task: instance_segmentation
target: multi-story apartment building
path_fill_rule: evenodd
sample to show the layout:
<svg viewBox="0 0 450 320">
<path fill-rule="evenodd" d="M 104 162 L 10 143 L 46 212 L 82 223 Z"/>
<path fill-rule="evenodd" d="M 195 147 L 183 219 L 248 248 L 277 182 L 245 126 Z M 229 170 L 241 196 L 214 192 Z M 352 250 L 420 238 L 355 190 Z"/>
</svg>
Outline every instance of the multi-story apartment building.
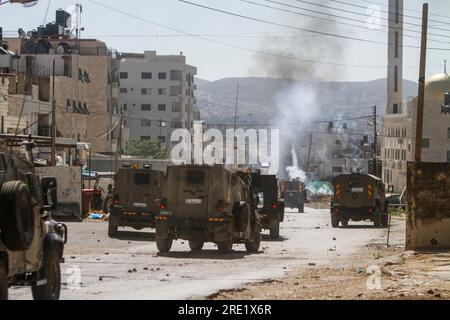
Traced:
<svg viewBox="0 0 450 320">
<path fill-rule="evenodd" d="M 118 60 L 102 41 L 85 39 L 81 40 L 64 37 L 23 37 L 3 39 L 4 48 L 0 60 L 0 69 L 4 75 L 1 84 L 8 85 L 7 96 L 3 91 L 4 101 L 8 100 L 8 109 L 2 107 L 2 113 L 5 133 L 16 129 L 13 123 L 19 123 L 19 128 L 24 128 L 41 118 L 37 125 L 32 127 L 29 132 L 38 135 L 49 135 L 50 122 L 48 114 L 51 110 L 51 104 L 54 90 L 54 97 L 56 106 L 56 120 L 57 136 L 74 139 L 85 142 L 91 142 L 92 153 L 114 153 L 117 149 L 117 141 L 119 129 L 118 106 L 119 87 L 118 82 Z M 53 73 L 53 62 L 55 66 Z"/>
<path fill-rule="evenodd" d="M 182 55 L 157 55 L 155 51 L 147 51 L 143 54 L 137 54 L 125 53 L 121 55 L 120 68 L 120 108 L 125 116 L 125 124 L 129 131 L 130 136 L 139 139 L 159 139 L 163 148 L 171 148 L 170 140 L 172 131 L 181 128 L 192 129 L 193 121 L 199 120 L 199 114 L 196 108 L 195 87 L 194 78 L 198 70 L 194 67 L 186 64 L 186 57 Z"/>
</svg>

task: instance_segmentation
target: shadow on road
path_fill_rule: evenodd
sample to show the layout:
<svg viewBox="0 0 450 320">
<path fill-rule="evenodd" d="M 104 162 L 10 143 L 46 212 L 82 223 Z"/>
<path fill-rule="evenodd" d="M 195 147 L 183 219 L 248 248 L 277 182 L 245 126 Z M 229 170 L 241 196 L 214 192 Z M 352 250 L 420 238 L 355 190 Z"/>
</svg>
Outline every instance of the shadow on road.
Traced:
<svg viewBox="0 0 450 320">
<path fill-rule="evenodd" d="M 282 236 L 280 236 L 279 239 L 274 239 L 270 238 L 270 235 L 264 235 L 263 233 L 262 237 L 262 241 L 267 242 L 284 242 L 289 240 L 290 239 Z"/>
<path fill-rule="evenodd" d="M 340 226 L 339 229 L 381 229 L 388 229 L 386 228 L 381 228 L 375 227 L 372 225 L 350 225 L 348 226 Z"/>
<path fill-rule="evenodd" d="M 202 250 L 201 252 L 183 251 L 178 251 L 180 252 L 175 251 L 167 253 L 158 253 L 157 256 L 162 257 L 178 259 L 193 259 L 226 260 L 237 260 L 242 259 L 247 256 L 260 254 L 263 252 L 253 253 L 249 253 L 245 251 L 234 251 L 228 254 L 220 254 L 215 250 Z"/>
<path fill-rule="evenodd" d="M 155 233 L 145 232 L 140 232 L 122 231 L 118 231 L 117 235 L 113 238 L 118 240 L 139 241 L 145 242 L 151 241 L 155 241 Z"/>
</svg>

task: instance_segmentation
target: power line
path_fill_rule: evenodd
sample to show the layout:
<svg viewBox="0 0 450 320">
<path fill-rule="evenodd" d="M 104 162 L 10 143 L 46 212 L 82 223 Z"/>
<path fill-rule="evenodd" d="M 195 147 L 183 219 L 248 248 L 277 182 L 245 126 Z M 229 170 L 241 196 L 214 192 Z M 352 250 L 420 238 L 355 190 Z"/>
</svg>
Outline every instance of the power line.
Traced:
<svg viewBox="0 0 450 320">
<path fill-rule="evenodd" d="M 365 26 L 357 25 L 341 21 L 338 21 L 310 15 L 295 11 L 284 9 L 258 3 L 248 0 L 237 0 L 239 1 L 257 6 L 269 8 L 275 10 L 294 14 L 304 16 L 329 22 L 335 24 L 340 24 L 352 26 L 364 29 L 368 28 Z M 277 1 L 265 0 L 264 1 L 284 6 L 298 9 L 319 14 L 330 16 L 336 18 L 367 24 L 367 21 L 352 18 L 344 17 L 337 15 L 326 13 L 319 11 L 307 9 L 297 6 L 286 4 Z M 439 43 L 450 44 L 450 42 L 440 41 L 442 40 L 429 39 L 430 41 Z M 409 38 L 416 39 L 420 39 L 420 37 L 405 34 L 402 36 Z M 413 33 L 421 34 L 420 31 L 408 29 L 403 30 Z M 428 33 L 431 35 L 447 38 L 448 39 L 449 37 L 444 35 Z M 387 31 L 383 31 L 374 29 L 370 31 L 372 31 L 385 33 Z M 378 26 L 388 28 L 390 26 L 381 24 Z"/>
<path fill-rule="evenodd" d="M 177 0 L 180 2 L 212 11 L 218 12 L 224 14 L 241 18 L 262 23 L 271 25 L 281 27 L 303 31 L 318 34 L 339 38 L 347 40 L 351 40 L 375 44 L 388 45 L 387 43 L 379 41 L 351 37 L 339 35 L 331 33 L 314 30 L 287 25 L 273 22 L 261 19 L 240 14 L 212 7 L 207 6 L 189 1 L 183 0 Z M 430 47 L 427 49 L 431 50 L 444 51 L 449 51 L 450 49 L 446 48 L 436 48 Z M 417 46 L 412 46 L 406 45 L 404 47 L 408 48 L 421 49 Z"/>
<path fill-rule="evenodd" d="M 336 8 L 334 7 L 316 3 L 304 0 L 295 0 L 295 1 L 307 4 L 329 9 L 338 11 L 352 14 L 362 16 L 369 18 L 369 16 L 365 14 L 362 14 L 362 13 L 349 10 Z M 421 27 L 421 24 L 406 22 L 402 22 L 405 24 L 417 27 Z M 446 29 L 434 27 L 430 27 L 428 28 L 443 31 L 450 32 L 450 29 Z M 390 22 L 396 22 L 396 21 L 392 19 L 388 18 L 379 18 Z"/>
</svg>

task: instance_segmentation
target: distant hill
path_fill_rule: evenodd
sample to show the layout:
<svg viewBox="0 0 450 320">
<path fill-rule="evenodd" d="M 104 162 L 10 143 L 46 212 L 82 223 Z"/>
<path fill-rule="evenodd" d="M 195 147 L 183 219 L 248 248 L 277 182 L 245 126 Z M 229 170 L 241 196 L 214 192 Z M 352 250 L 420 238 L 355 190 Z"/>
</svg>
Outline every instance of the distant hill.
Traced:
<svg viewBox="0 0 450 320">
<path fill-rule="evenodd" d="M 331 119 L 340 114 L 352 115 L 357 114 L 367 114 L 373 105 L 378 105 L 380 114 L 384 114 L 386 106 L 387 94 L 386 90 L 387 80 L 383 79 L 365 82 L 313 82 L 297 81 L 268 78 L 228 78 L 216 81 L 207 81 L 197 78 L 197 104 L 201 113 L 202 120 L 212 123 L 233 123 L 237 83 L 240 85 L 239 106 L 239 123 L 269 123 L 274 119 L 278 106 L 283 99 L 277 99 L 283 91 L 290 87 L 307 85 L 315 87 L 317 108 L 321 110 L 324 119 Z M 417 95 L 417 84 L 413 82 L 404 80 L 404 97 Z"/>
</svg>

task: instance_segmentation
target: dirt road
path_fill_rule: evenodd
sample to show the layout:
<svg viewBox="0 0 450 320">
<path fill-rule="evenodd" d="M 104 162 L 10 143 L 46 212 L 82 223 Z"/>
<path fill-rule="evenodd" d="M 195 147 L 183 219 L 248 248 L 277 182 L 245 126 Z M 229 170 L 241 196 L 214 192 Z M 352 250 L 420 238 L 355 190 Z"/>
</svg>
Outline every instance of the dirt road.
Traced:
<svg viewBox="0 0 450 320">
<path fill-rule="evenodd" d="M 164 255 L 157 254 L 153 230 L 149 232 L 134 232 L 131 228 L 121 232 L 118 239 L 108 239 L 106 222 L 69 223 L 69 242 L 66 247 L 66 263 L 62 266 L 63 280 L 62 299 L 202 299 L 221 290 L 238 288 L 248 283 L 259 282 L 284 276 L 295 270 L 316 266 L 337 265 L 342 261 L 350 260 L 367 245 L 384 246 L 386 238 L 386 229 L 374 229 L 370 223 L 356 223 L 346 229 L 331 229 L 328 210 L 312 209 L 307 208 L 305 215 L 288 211 L 281 231 L 282 239 L 278 241 L 270 241 L 266 230 L 262 245 L 261 253 L 255 254 L 247 254 L 244 245 L 235 245 L 233 255 L 218 255 L 214 244 L 208 244 L 202 253 L 190 253 L 187 241 L 179 241 L 175 242 L 171 253 Z M 392 239 L 394 244 L 399 246 L 403 245 L 404 229 L 404 220 L 394 220 Z M 10 288 L 10 299 L 31 299 L 30 289 L 26 288 Z"/>
</svg>

